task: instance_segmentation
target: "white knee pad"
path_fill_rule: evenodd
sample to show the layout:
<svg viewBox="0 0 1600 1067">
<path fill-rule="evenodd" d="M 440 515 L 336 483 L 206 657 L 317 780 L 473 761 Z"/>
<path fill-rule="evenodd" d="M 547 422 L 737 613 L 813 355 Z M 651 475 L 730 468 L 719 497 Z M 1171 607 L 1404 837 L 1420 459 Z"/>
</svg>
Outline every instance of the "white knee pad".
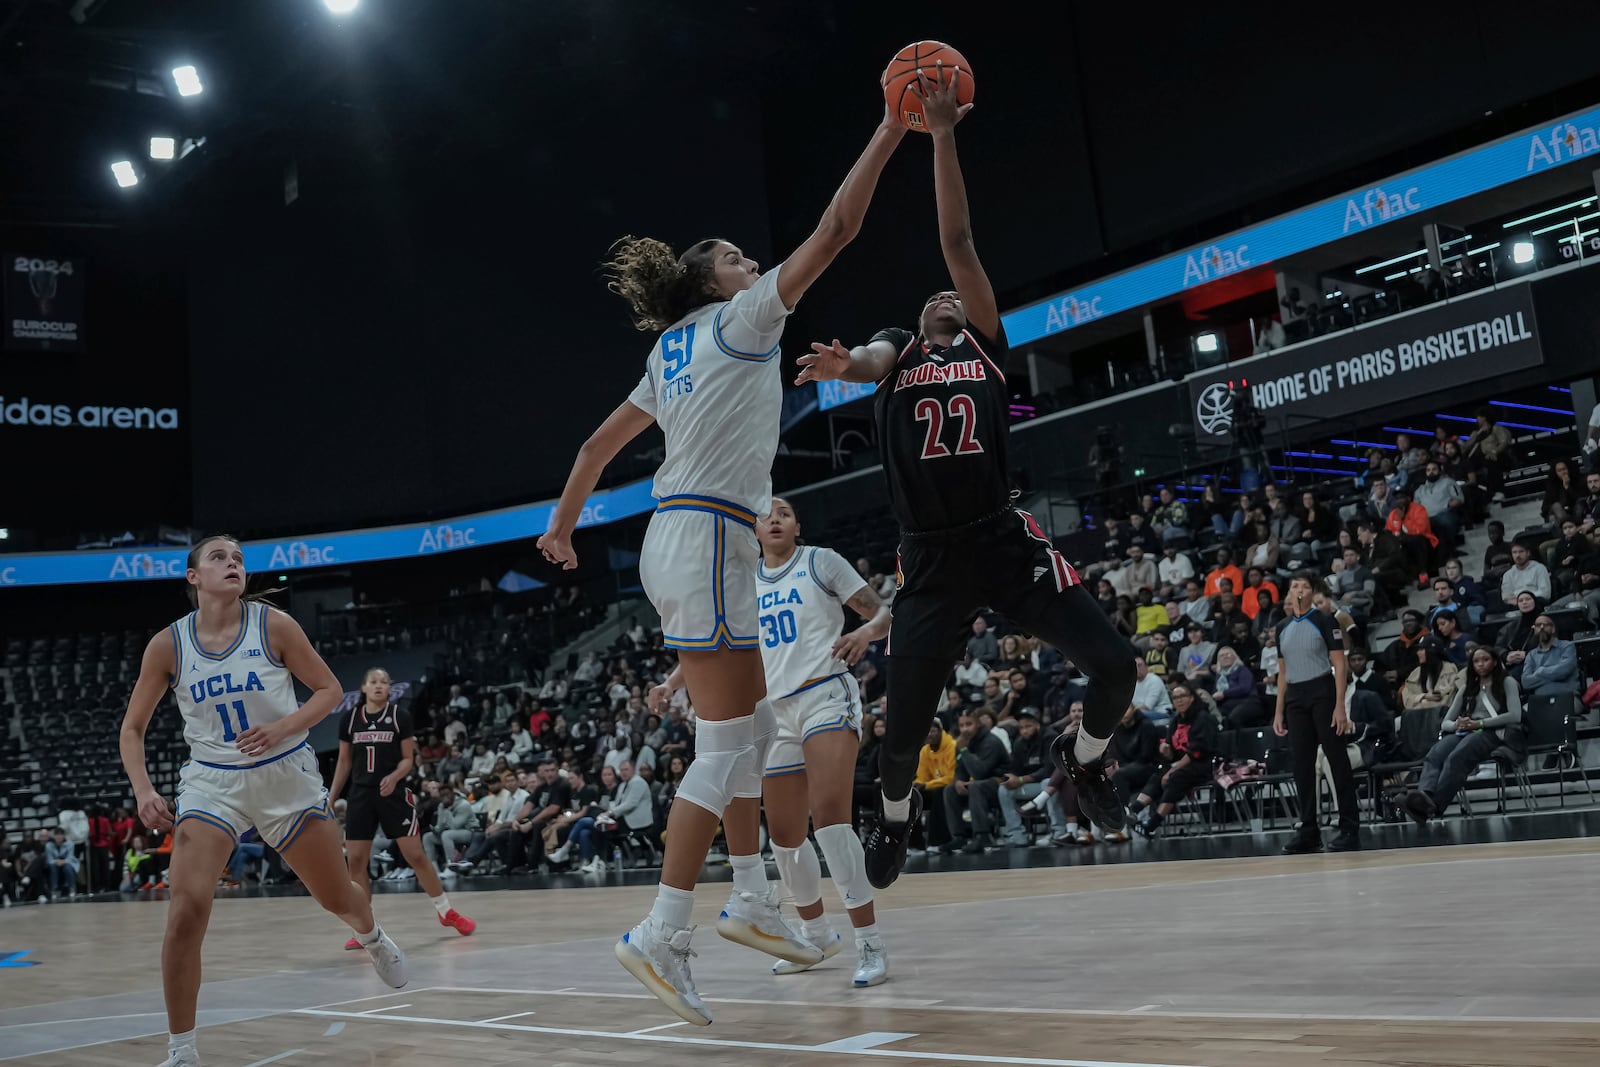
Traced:
<svg viewBox="0 0 1600 1067">
<path fill-rule="evenodd" d="M 848 822 L 817 828 L 814 834 L 828 864 L 830 876 L 846 908 L 851 910 L 873 902 L 873 888 L 866 876 L 863 847 L 852 826 Z"/>
<path fill-rule="evenodd" d="M 795 848 L 787 848 L 773 843 L 773 852 L 777 868 L 781 878 L 797 905 L 804 906 L 821 902 L 821 870 L 819 858 L 812 844 L 808 838 Z"/>
<path fill-rule="evenodd" d="M 733 782 L 733 796 L 741 798 L 758 798 L 762 796 L 762 785 L 768 747 L 777 733 L 776 717 L 769 701 L 764 697 L 756 706 L 750 720 L 753 724 L 753 740 L 747 760 L 742 753 Z"/>
<path fill-rule="evenodd" d="M 685 773 L 676 795 L 721 817 L 741 780 L 741 766 L 756 765 L 753 716 L 742 716 L 734 719 L 721 721 L 700 720 L 696 729 L 696 754 Z M 755 795 L 759 795 L 760 770 L 756 771 L 757 789 Z"/>
</svg>

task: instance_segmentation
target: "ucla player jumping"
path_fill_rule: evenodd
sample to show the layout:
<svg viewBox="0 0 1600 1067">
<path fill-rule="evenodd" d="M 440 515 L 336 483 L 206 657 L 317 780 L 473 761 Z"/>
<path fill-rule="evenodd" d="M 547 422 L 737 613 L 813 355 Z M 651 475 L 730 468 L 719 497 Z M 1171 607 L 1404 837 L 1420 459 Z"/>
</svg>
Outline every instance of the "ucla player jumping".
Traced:
<svg viewBox="0 0 1600 1067">
<path fill-rule="evenodd" d="M 778 730 L 767 752 L 763 789 L 767 822 L 777 866 L 804 923 L 803 934 L 829 958 L 841 950 L 842 940 L 823 915 L 820 860 L 806 833 L 812 820 L 832 879 L 854 927 L 858 962 L 852 983 L 860 988 L 880 984 L 887 978 L 887 953 L 875 924 L 872 887 L 866 877 L 863 847 L 852 826 L 853 786 L 861 723 L 860 695 L 848 668 L 861 658 L 869 644 L 889 634 L 891 611 L 847 561 L 831 549 L 798 545 L 800 527 L 792 505 L 775 496 L 770 513 L 756 525 L 763 555 L 757 569 L 761 650 Z M 845 603 L 867 622 L 847 635 L 842 634 Z M 676 671 L 666 684 L 652 691 L 652 698 L 665 698 L 682 682 Z M 798 973 L 813 965 L 778 960 L 774 974 Z"/>
<path fill-rule="evenodd" d="M 656 333 L 644 376 L 632 393 L 583 445 L 540 545 L 547 560 L 569 569 L 578 564 L 570 541 L 584 504 L 607 463 L 653 420 L 664 430 L 667 453 L 653 484 L 658 503 L 641 552 L 640 573 L 645 590 L 662 617 L 667 647 L 677 649 L 698 713 L 697 750 L 670 812 L 658 899 L 650 913 L 614 949 L 621 964 L 681 1018 L 702 1026 L 712 1018 L 694 986 L 689 968 L 693 889 L 720 821 L 725 824 L 735 888 L 717 924 L 721 936 L 799 964 L 819 962 L 822 953 L 783 921 L 758 852 L 759 806 L 766 748 L 776 729 L 758 645 L 755 573 L 758 550 L 753 526 L 768 509 L 782 402 L 779 342 L 787 316 L 800 298 L 857 233 L 883 168 L 905 131 L 887 108 L 881 124 L 828 206 L 817 228 L 786 261 L 765 274 L 733 244 L 712 238 L 693 245 L 679 258 L 661 241 L 626 237 L 613 248 L 610 287 L 631 304 L 638 328 Z"/>
<path fill-rule="evenodd" d="M 167 1067 L 195 1067 L 200 1064 L 195 1041 L 196 1008 L 201 978 L 201 948 L 210 917 L 215 881 L 243 831 L 251 827 L 284 858 L 320 905 L 350 925 L 385 983 L 397 989 L 406 983 L 406 957 L 377 925 L 365 894 L 350 881 L 314 753 L 306 741 L 308 728 L 325 718 L 342 700 L 342 686 L 289 615 L 243 597 L 246 577 L 240 545 L 228 536 L 203 539 L 189 552 L 186 576 L 195 610 L 155 635 L 147 646 L 120 734 L 121 756 L 145 826 L 173 830 L 175 843 L 168 875 L 171 898 L 162 953 L 162 977 L 170 1031 Z M 183 767 L 175 815 L 150 781 L 145 764 L 144 736 L 154 711 L 169 687 L 177 699 L 191 758 Z M 295 678 L 314 691 L 308 702 L 297 707 Z"/>
</svg>

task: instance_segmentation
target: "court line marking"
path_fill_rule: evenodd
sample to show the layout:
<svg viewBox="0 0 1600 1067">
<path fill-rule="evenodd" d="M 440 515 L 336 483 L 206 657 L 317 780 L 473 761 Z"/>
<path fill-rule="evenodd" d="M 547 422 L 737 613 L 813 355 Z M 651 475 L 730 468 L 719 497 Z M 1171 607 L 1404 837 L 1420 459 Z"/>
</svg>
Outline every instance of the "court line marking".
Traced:
<svg viewBox="0 0 1600 1067">
<path fill-rule="evenodd" d="M 294 1049 L 271 1057 L 259 1060 L 245 1066 L 248 1067 L 265 1067 L 265 1065 L 281 1061 L 304 1052 L 306 1050 L 300 1049 Z"/>
<path fill-rule="evenodd" d="M 1143 1010 L 1138 1013 L 1145 1016 L 1184 1019 L 1213 1019 L 1299 1021 L 1459 1022 L 1600 1024 L 1600 1016 L 1587 1017 L 1523 1016 L 1386 1014 L 1382 1015 L 1273 1012 L 1222 1012 L 1199 1008 L 1190 1010 Z M 945 1000 L 875 999 L 868 1005 L 861 996 L 838 1001 L 785 1000 L 750 998 L 711 997 L 707 1003 L 846 1009 L 856 1006 L 904 1010 L 928 1010 L 935 1005 L 942 1005 L 944 1010 L 1007 1014 L 1087 1016 L 1110 1018 L 1129 1013 L 1118 1009 L 1020 1007 L 959 1004 Z M 470 987 L 438 987 L 455 992 L 649 1000 L 657 999 L 651 994 L 566 988 L 560 990 L 540 989 L 494 989 Z"/>
<path fill-rule="evenodd" d="M 413 1006 L 410 1002 L 404 1004 L 388 1005 L 368 1010 L 357 1014 L 368 1015 L 375 1014 L 392 1010 L 397 1010 Z"/>
<path fill-rule="evenodd" d="M 876 1047 L 840 1050 L 824 1045 L 804 1045 L 679 1036 L 659 1033 L 645 1034 L 501 1023 L 481 1023 L 472 1021 L 403 1016 L 385 1016 L 383 1020 L 459 1028 L 486 1029 L 591 1039 L 746 1049 L 768 1052 L 788 1052 L 964 1063 L 1013 1064 L 1022 1067 L 1194 1067 L 1198 1066 L 1115 1061 L 996 1056 L 967 1053 L 959 1054 L 917 1050 L 895 1050 Z M 330 1017 L 342 1016 L 357 1020 L 376 1021 L 365 1015 L 318 1010 L 310 1010 L 296 1013 Z"/>
<path fill-rule="evenodd" d="M 1129 1009 L 1124 1014 L 1139 1014 L 1149 1012 L 1154 1010 L 1160 1008 L 1160 1004 L 1147 1004 L 1135 1008 Z"/>
<path fill-rule="evenodd" d="M 334 1036 L 342 1032 L 346 1025 L 344 1022 L 337 1022 L 329 1025 L 328 1029 L 324 1032 L 323 1036 L 327 1037 Z"/>
<path fill-rule="evenodd" d="M 82 1018 L 35 1021 L 9 1024 L 0 1027 L 0 1031 L 20 1028 L 84 1023 L 159 1016 L 164 1016 L 166 1012 L 145 1012 Z"/>
<path fill-rule="evenodd" d="M 487 1023 L 501 1022 L 507 1020 L 536 1014 L 536 1011 L 525 1011 L 502 1016 L 480 1021 Z"/>
<path fill-rule="evenodd" d="M 663 1024 L 630 1032 L 633 1035 L 643 1034 L 689 1025 L 686 1021 L 681 1020 L 675 1022 Z"/>
<path fill-rule="evenodd" d="M 899 1032 L 869 1032 L 832 1041 L 815 1047 L 816 1051 L 823 1052 L 851 1053 L 864 1051 L 882 1045 L 921 1036 L 917 1033 Z"/>
</svg>

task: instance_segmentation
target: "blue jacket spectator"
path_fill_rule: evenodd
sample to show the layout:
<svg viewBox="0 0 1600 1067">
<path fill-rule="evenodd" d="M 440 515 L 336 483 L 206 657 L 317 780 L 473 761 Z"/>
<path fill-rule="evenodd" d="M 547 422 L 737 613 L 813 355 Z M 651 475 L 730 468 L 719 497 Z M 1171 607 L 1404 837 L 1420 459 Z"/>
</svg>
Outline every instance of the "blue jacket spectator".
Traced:
<svg viewBox="0 0 1600 1067">
<path fill-rule="evenodd" d="M 1575 695 L 1582 690 L 1582 679 L 1575 648 L 1572 642 L 1556 638 L 1555 623 L 1549 615 L 1542 614 L 1535 620 L 1534 628 L 1539 644 L 1527 652 L 1521 677 L 1522 688 L 1530 696 L 1542 696 L 1566 693 Z"/>
</svg>

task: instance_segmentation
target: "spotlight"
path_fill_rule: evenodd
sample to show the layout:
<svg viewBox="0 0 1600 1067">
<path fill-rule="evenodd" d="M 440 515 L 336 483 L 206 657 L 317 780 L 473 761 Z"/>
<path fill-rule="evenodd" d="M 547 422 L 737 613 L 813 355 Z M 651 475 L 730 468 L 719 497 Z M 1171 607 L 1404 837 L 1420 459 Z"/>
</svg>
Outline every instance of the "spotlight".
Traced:
<svg viewBox="0 0 1600 1067">
<path fill-rule="evenodd" d="M 1217 335 L 1211 332 L 1198 334 L 1195 340 L 1196 350 L 1202 353 L 1215 353 L 1219 347 L 1219 343 Z"/>
<path fill-rule="evenodd" d="M 331 13 L 342 16 L 352 13 L 359 5 L 359 0 L 323 0 L 325 6 Z"/>
<path fill-rule="evenodd" d="M 149 142 L 149 157 L 154 160 L 171 160 L 175 158 L 176 152 L 176 140 L 171 137 L 152 136 Z"/>
<path fill-rule="evenodd" d="M 1520 265 L 1524 265 L 1534 261 L 1535 249 L 1533 243 L 1529 241 L 1518 241 L 1513 244 L 1511 256 L 1513 263 Z"/>
<path fill-rule="evenodd" d="M 111 164 L 111 170 L 115 179 L 120 187 L 127 188 L 138 184 L 139 178 L 131 161 L 123 160 Z"/>
<path fill-rule="evenodd" d="M 186 97 L 196 95 L 204 90 L 196 67 L 192 65 L 185 65 L 174 68 L 171 73 L 178 91 L 180 95 Z"/>
</svg>

